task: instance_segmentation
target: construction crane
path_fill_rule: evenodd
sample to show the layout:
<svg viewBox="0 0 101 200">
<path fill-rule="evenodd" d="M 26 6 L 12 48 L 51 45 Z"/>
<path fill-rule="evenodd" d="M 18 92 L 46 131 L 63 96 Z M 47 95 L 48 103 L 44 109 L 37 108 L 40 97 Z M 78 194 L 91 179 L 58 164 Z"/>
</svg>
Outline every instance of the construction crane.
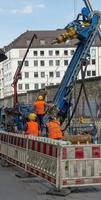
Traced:
<svg viewBox="0 0 101 200">
<path fill-rule="evenodd" d="M 25 60 L 31 46 L 35 38 L 36 40 L 37 38 L 36 34 L 35 33 L 32 37 L 32 38 L 29 44 L 24 56 L 22 61 L 21 64 L 19 64 L 16 70 L 13 80 L 12 87 L 14 88 L 13 101 L 13 108 L 16 109 L 16 106 L 18 102 L 17 89 L 17 85 L 19 78 L 20 80 L 21 75 L 21 71 Z"/>
<path fill-rule="evenodd" d="M 82 0 L 85 4 L 85 6 L 75 20 L 66 26 L 65 29 L 64 33 L 56 38 L 52 43 L 53 44 L 58 44 L 62 42 L 66 42 L 67 40 L 78 39 L 79 41 L 76 49 L 69 65 L 61 82 L 54 98 L 53 103 L 54 104 L 53 109 L 57 114 L 57 116 L 62 116 L 63 120 L 64 121 L 68 114 L 71 106 L 71 96 L 70 94 L 74 84 L 76 82 L 77 78 L 78 75 L 83 66 L 85 65 L 85 69 L 90 58 L 90 48 L 92 45 L 96 36 L 99 35 L 101 39 L 100 31 L 101 17 L 101 13 L 98 11 L 93 11 L 89 1 L 87 0 Z M 86 97 L 87 102 L 91 113 L 92 114 L 90 106 L 88 100 L 83 80 L 82 84 Z M 77 102 L 72 113 L 71 114 L 70 119 L 68 124 L 69 126 L 70 121 L 72 118 L 76 108 L 77 104 Z M 81 72 L 83 78 L 84 80 L 85 73 L 86 72 L 82 71 Z"/>
<path fill-rule="evenodd" d="M 1 120 L 4 125 L 4 129 L 8 131 L 14 131 L 12 132 L 19 131 L 23 131 L 24 129 L 25 124 L 26 120 L 26 116 L 31 112 L 33 112 L 33 106 L 28 104 L 22 104 L 18 102 L 18 101 L 17 84 L 19 79 L 21 78 L 21 71 L 25 60 L 31 46 L 35 38 L 36 40 L 37 38 L 36 34 L 33 34 L 32 38 L 31 39 L 29 44 L 22 61 L 20 65 L 18 65 L 18 66 L 15 73 L 13 80 L 12 87 L 14 88 L 13 99 L 13 106 L 11 107 L 7 107 L 2 109 L 1 113 L 2 117 L 1 115 L 2 120 Z"/>
</svg>

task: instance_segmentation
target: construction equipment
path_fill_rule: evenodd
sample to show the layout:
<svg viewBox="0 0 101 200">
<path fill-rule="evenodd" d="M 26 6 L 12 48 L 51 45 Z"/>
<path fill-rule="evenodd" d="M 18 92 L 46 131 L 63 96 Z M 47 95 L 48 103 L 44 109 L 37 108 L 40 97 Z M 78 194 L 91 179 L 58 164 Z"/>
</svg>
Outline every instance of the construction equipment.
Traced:
<svg viewBox="0 0 101 200">
<path fill-rule="evenodd" d="M 85 73 L 90 57 L 90 48 L 93 43 L 96 36 L 98 33 L 100 37 L 100 33 L 99 28 L 101 21 L 101 15 L 99 11 L 93 11 L 89 1 L 87 0 L 83 0 L 85 4 L 86 7 L 83 8 L 80 14 L 78 14 L 77 18 L 72 22 L 65 27 L 64 32 L 61 36 L 57 37 L 55 41 L 53 41 L 53 44 L 58 43 L 65 42 L 68 40 L 74 39 L 78 39 L 78 42 L 77 47 L 70 63 L 60 84 L 56 94 L 54 98 L 53 103 L 52 113 L 56 113 L 56 115 L 60 120 L 62 124 L 68 116 L 68 123 L 65 124 L 65 126 L 64 131 L 69 126 L 72 118 L 75 112 L 80 96 L 82 89 L 84 90 L 85 95 L 87 102 L 91 114 L 92 116 L 92 113 L 89 102 L 87 96 L 85 87 L 84 83 Z M 14 115 L 14 124 L 17 124 L 17 127 L 19 127 L 19 130 L 23 130 L 24 125 L 22 125 L 26 116 L 29 112 L 25 112 L 27 109 L 26 105 L 22 105 L 18 103 L 17 96 L 17 84 L 23 64 L 33 40 L 36 36 L 34 34 L 21 64 L 17 69 L 15 74 L 14 79 L 12 86 L 14 87 L 13 111 Z M 82 83 L 77 101 L 72 109 L 71 110 L 72 104 L 72 91 L 77 79 L 78 74 L 81 69 L 82 79 Z M 95 125 L 94 123 L 94 127 L 91 126 L 93 134 L 94 135 L 96 135 L 96 130 Z M 85 66 L 85 70 L 83 70 L 82 66 Z M 19 122 L 21 122 L 21 127 L 19 126 Z M 49 115 L 51 113 L 49 108 Z M 32 112 L 32 110 L 29 111 Z M 29 109 L 29 104 L 28 107 Z M 8 113 L 8 108 L 7 111 Z"/>
<path fill-rule="evenodd" d="M 33 105 L 26 104 L 22 104 L 18 102 L 17 85 L 18 81 L 21 77 L 21 71 L 25 60 L 31 46 L 35 38 L 36 40 L 37 38 L 36 34 L 33 34 L 33 35 L 26 51 L 22 61 L 21 64 L 19 64 L 16 70 L 13 80 L 12 87 L 14 88 L 13 101 L 13 107 L 9 107 L 9 108 L 7 107 L 2 109 L 3 117 L 1 118 L 3 118 L 4 128 L 5 130 L 10 131 L 16 132 L 16 131 L 20 132 L 18 131 L 23 131 L 25 126 L 26 120 L 26 118 L 28 114 L 33 112 Z"/>
<path fill-rule="evenodd" d="M 17 91 L 17 85 L 19 78 L 20 80 L 21 75 L 21 71 L 25 60 L 31 46 L 34 39 L 38 39 L 37 38 L 36 34 L 34 34 L 30 42 L 25 54 L 23 59 L 21 63 L 22 64 L 18 64 L 20 65 L 18 66 L 13 79 L 12 87 L 14 87 L 13 103 L 13 108 L 16 109 L 16 106 L 18 102 Z"/>
<path fill-rule="evenodd" d="M 77 38 L 79 40 L 78 44 L 71 61 L 60 84 L 56 94 L 53 101 L 54 106 L 53 109 L 57 114 L 57 116 L 62 118 L 62 122 L 64 121 L 68 114 L 69 114 L 69 119 L 67 125 L 66 124 L 64 131 L 70 124 L 70 122 L 74 114 L 80 97 L 81 91 L 80 92 L 78 99 L 71 112 L 70 109 L 72 105 L 71 99 L 71 95 L 70 95 L 74 85 L 77 79 L 78 74 L 81 70 L 82 77 L 82 81 L 81 90 L 84 89 L 84 91 L 88 106 L 90 110 L 91 115 L 93 114 L 92 113 L 88 99 L 84 83 L 85 72 L 87 67 L 87 63 L 89 62 L 90 56 L 90 48 L 92 45 L 97 34 L 101 35 L 100 34 L 100 30 L 99 32 L 101 21 L 101 13 L 98 11 L 93 11 L 89 1 L 87 0 L 83 0 L 86 6 L 82 9 L 81 14 L 78 15 L 76 20 L 75 20 L 69 24 L 65 27 L 65 32 L 54 40 L 52 44 L 57 44 L 62 42 L 66 42 L 68 40 Z M 95 123 L 94 126 L 93 134 L 96 135 L 96 132 Z M 86 66 L 84 71 L 82 66 Z M 80 18 L 79 20 L 79 16 L 81 16 Z"/>
<path fill-rule="evenodd" d="M 83 143 L 78 146 L 77 141 L 75 136 L 69 137 L 68 135 L 67 137 L 70 142 L 55 140 L 49 138 L 28 136 L 17 134 L 9 133 L 1 131 L 0 138 L 0 154 L 1 158 L 21 168 L 27 172 L 38 176 L 45 179 L 56 187 L 58 194 L 62 189 L 74 187 L 89 186 L 101 185 L 101 144 L 92 145 L 92 139 L 89 135 L 77 136 L 79 143 Z M 87 60 L 90 48 L 97 34 L 100 34 L 99 30 L 99 26 L 101 22 L 101 14 L 98 12 L 92 12 L 92 17 L 94 20 L 87 26 L 82 29 L 78 21 L 73 21 L 71 25 L 75 31 L 72 33 L 79 39 L 79 43 L 73 57 L 65 74 L 58 90 L 54 98 L 54 109 L 58 115 L 66 118 L 66 113 L 68 113 L 71 106 L 71 92 L 73 87 L 73 83 L 77 80 L 77 76 L 82 66 Z M 64 41 L 64 35 L 54 41 L 57 42 Z M 88 0 L 85 0 L 86 7 L 91 8 Z M 84 79 L 82 85 L 81 89 L 83 88 L 85 92 Z M 74 110 L 70 117 L 70 120 L 76 108 L 76 105 Z M 88 101 L 87 96 L 85 91 L 86 100 Z M 83 71 L 83 80 L 84 78 L 85 73 Z M 70 33 L 66 38 L 70 37 Z M 71 145 L 72 142 L 76 145 Z M 69 101 L 66 101 L 68 97 Z M 95 131 L 94 137 L 96 133 Z M 86 144 L 85 146 L 84 140 Z M 62 38 L 63 40 L 59 39 Z"/>
</svg>

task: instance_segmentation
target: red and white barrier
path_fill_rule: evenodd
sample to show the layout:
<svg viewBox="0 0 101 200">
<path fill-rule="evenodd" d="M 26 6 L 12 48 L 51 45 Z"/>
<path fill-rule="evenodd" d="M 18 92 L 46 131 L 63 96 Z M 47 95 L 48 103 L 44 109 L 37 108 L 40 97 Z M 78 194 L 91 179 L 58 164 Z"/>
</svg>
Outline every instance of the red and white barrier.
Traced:
<svg viewBox="0 0 101 200">
<path fill-rule="evenodd" d="M 51 183 L 56 184 L 57 165 L 57 145 L 53 144 L 46 143 L 49 142 L 46 140 L 47 142 L 45 142 L 44 138 L 35 138 L 33 141 L 33 137 L 29 137 L 28 144 L 27 165 L 27 171 L 35 174 L 42 177 L 43 178 L 47 180 Z"/>
<path fill-rule="evenodd" d="M 93 145 L 74 145 L 66 147 L 66 146 L 62 148 L 61 152 L 60 165 L 60 170 L 62 171 L 62 175 L 60 179 L 60 188 L 76 186 L 95 185 L 101 185 L 101 145 L 95 145 L 91 144 Z"/>
<path fill-rule="evenodd" d="M 16 165 L 20 167 L 25 169 L 26 161 L 26 154 L 27 156 L 26 152 L 27 140 L 28 140 L 26 136 L 22 135 L 15 134 L 11 133 L 3 132 L 0 134 L 0 138 L 1 150 L 0 148 L 1 157 L 6 159 L 7 161 Z"/>
<path fill-rule="evenodd" d="M 41 177 L 45 179 L 59 189 L 70 187 L 77 187 L 91 185 L 101 185 L 101 145 L 88 144 L 84 145 L 67 145 L 67 142 L 63 141 L 59 141 L 41 137 L 35 137 L 16 134 L 12 133 L 2 132 L 0 134 L 0 156 L 9 162 L 22 168 L 28 172 L 32 174 L 34 174 Z"/>
</svg>

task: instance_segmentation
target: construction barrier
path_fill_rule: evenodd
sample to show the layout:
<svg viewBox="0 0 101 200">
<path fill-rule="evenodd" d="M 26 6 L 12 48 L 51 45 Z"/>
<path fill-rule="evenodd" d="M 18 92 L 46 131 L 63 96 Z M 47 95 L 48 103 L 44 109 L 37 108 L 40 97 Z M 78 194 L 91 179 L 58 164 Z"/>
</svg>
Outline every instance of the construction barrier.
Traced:
<svg viewBox="0 0 101 200">
<path fill-rule="evenodd" d="M 56 183 L 57 169 L 57 160 L 58 162 L 57 156 L 58 146 L 55 144 L 51 144 L 47 142 L 49 142 L 46 137 L 46 140 L 42 138 L 35 138 L 33 141 L 33 137 L 29 137 L 28 142 L 28 146 L 27 163 L 27 171 L 35 174 L 47 180 L 51 183 L 55 185 L 58 183 Z"/>
<path fill-rule="evenodd" d="M 26 148 L 27 150 L 27 137 L 23 135 L 21 135 L 10 133 L 3 132 L 1 133 L 0 134 L 0 151 L 1 157 L 5 159 L 9 162 L 14 164 L 20 167 L 25 169 L 26 163 L 27 153 Z"/>
<path fill-rule="evenodd" d="M 16 134 L 12 133 L 2 132 L 0 134 L 0 156 L 7 161 L 24 169 L 25 171 L 38 176 L 46 180 L 52 184 L 59 190 L 70 187 L 76 187 L 92 185 L 101 185 L 101 145 L 99 144 L 93 145 L 95 144 L 75 145 L 70 145 L 65 141 L 61 141 L 40 137 L 35 137 Z"/>
<path fill-rule="evenodd" d="M 99 185 L 101 185 L 101 145 L 96 145 L 93 144 L 89 145 L 72 145 L 67 147 L 67 146 L 62 147 L 62 149 L 60 159 L 60 168 L 61 174 L 59 187 L 61 188 L 77 186 Z"/>
</svg>

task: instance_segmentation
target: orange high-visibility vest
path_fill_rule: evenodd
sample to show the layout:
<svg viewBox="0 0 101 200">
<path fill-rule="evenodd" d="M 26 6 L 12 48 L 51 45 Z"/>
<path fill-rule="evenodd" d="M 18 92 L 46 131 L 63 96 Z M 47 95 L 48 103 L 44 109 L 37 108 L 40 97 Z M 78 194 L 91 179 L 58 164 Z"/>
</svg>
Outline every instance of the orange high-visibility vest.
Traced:
<svg viewBox="0 0 101 200">
<path fill-rule="evenodd" d="M 54 120 L 47 122 L 46 124 L 48 135 L 49 138 L 56 139 L 61 139 L 62 137 L 62 132 L 60 127 L 60 123 L 58 121 Z"/>
<path fill-rule="evenodd" d="M 31 121 L 27 122 L 27 127 L 26 134 L 34 136 L 39 136 L 38 123 L 34 121 Z"/>
<path fill-rule="evenodd" d="M 45 103 L 42 99 L 42 101 L 35 101 L 33 105 L 34 107 L 34 113 L 37 114 L 41 115 L 45 114 Z"/>
</svg>

